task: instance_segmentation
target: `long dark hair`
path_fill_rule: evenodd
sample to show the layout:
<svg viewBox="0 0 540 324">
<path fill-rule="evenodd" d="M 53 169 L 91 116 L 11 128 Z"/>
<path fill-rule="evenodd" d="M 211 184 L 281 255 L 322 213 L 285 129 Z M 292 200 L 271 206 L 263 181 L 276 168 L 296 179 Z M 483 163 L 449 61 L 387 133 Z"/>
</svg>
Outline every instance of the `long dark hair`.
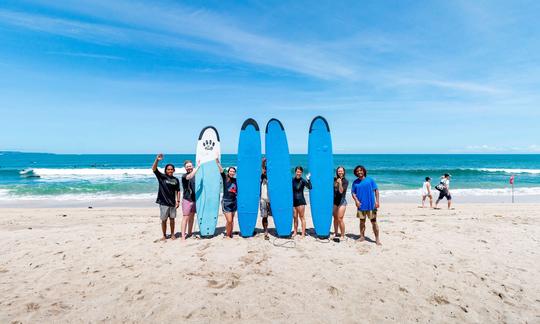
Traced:
<svg viewBox="0 0 540 324">
<path fill-rule="evenodd" d="M 336 174 L 335 179 L 339 178 L 338 171 L 339 169 L 343 169 L 343 178 L 345 178 L 346 173 L 346 169 L 342 166 L 338 166 L 336 169 Z"/>
<path fill-rule="evenodd" d="M 357 165 L 354 169 L 354 175 L 357 176 L 357 173 L 360 168 L 363 172 L 365 178 L 367 175 L 367 171 L 365 167 L 361 165 Z"/>
<path fill-rule="evenodd" d="M 168 167 L 172 167 L 174 173 L 175 169 L 175 166 L 174 165 L 169 163 L 170 164 L 166 164 L 164 170 L 166 171 Z"/>
</svg>

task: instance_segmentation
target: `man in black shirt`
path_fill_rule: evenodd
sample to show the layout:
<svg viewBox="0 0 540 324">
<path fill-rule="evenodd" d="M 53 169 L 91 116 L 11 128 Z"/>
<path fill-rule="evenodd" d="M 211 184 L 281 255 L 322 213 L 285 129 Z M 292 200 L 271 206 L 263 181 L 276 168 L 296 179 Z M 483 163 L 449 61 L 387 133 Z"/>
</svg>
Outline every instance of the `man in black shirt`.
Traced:
<svg viewBox="0 0 540 324">
<path fill-rule="evenodd" d="M 166 240 L 167 217 L 170 219 L 171 235 L 170 237 L 173 241 L 176 237 L 174 231 L 175 227 L 176 209 L 178 208 L 180 200 L 180 183 L 178 179 L 173 176 L 175 170 L 174 165 L 168 163 L 165 167 L 165 174 L 161 173 L 157 168 L 159 161 L 163 160 L 163 154 L 158 154 L 153 164 L 152 169 L 158 181 L 159 187 L 156 202 L 160 207 L 160 215 L 162 231 L 163 235 L 161 239 L 162 241 Z"/>
</svg>

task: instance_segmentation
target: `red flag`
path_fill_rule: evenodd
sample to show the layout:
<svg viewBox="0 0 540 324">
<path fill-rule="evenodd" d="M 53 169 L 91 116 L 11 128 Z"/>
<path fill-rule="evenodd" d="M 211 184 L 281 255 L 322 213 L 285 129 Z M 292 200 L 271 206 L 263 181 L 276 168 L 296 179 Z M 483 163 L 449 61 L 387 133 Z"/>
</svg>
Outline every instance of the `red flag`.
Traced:
<svg viewBox="0 0 540 324">
<path fill-rule="evenodd" d="M 514 176 L 513 174 L 510 178 L 510 184 L 512 184 L 513 186 L 514 182 Z"/>
</svg>

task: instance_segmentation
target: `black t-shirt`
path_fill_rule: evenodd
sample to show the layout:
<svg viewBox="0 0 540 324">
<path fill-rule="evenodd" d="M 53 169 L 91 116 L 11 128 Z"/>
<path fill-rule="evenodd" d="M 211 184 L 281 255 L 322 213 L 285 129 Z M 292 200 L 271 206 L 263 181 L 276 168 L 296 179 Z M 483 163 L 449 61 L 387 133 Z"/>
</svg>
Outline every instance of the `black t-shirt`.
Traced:
<svg viewBox="0 0 540 324">
<path fill-rule="evenodd" d="M 221 174 L 223 182 L 223 199 L 226 200 L 236 200 L 237 192 L 237 187 L 236 178 L 228 178 L 224 171 L 223 173 L 221 173 Z"/>
<path fill-rule="evenodd" d="M 299 178 L 294 177 L 292 180 L 293 194 L 293 201 L 302 202 L 306 203 L 305 202 L 304 193 L 304 188 L 306 187 L 309 189 L 313 188 L 312 187 L 311 182 L 306 180 L 303 178 Z"/>
<path fill-rule="evenodd" d="M 346 192 L 348 187 L 348 180 L 345 178 L 344 178 L 340 181 L 342 181 L 343 193 L 340 193 L 338 184 L 335 181 L 334 184 L 334 205 L 340 205 L 343 200 L 344 200 L 346 196 Z"/>
<path fill-rule="evenodd" d="M 156 203 L 163 205 L 174 207 L 176 204 L 176 199 L 175 195 L 180 189 L 179 181 L 176 177 L 172 176 L 168 176 L 162 173 L 156 169 L 154 172 L 158 181 L 159 185 L 158 193 Z"/>
<path fill-rule="evenodd" d="M 182 179 L 183 197 L 183 199 L 193 202 L 196 200 L 195 191 L 195 177 L 193 177 L 189 180 L 187 180 L 187 174 L 184 174 L 181 179 Z"/>
</svg>

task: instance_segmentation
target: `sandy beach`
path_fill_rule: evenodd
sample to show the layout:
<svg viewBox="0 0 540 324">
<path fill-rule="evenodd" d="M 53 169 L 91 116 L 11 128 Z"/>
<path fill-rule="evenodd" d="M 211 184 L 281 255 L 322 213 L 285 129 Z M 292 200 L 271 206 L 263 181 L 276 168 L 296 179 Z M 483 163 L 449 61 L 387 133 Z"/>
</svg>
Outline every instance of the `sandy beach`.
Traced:
<svg viewBox="0 0 540 324">
<path fill-rule="evenodd" d="M 265 241 L 261 232 L 256 237 L 225 239 L 219 235 L 211 239 L 195 239 L 158 242 L 160 235 L 157 208 L 0 208 L 0 322 L 169 322 L 173 321 L 206 322 L 217 320 L 224 322 L 292 323 L 367 322 L 477 322 L 540 323 L 540 204 L 457 204 L 455 210 L 434 210 L 418 208 L 416 204 L 393 204 L 382 205 L 380 213 L 382 248 L 371 242 L 356 242 L 359 230 L 353 207 L 349 206 L 346 217 L 348 239 L 339 243 L 320 241 L 312 237 L 290 241 L 280 239 Z M 220 217 L 219 230 L 223 230 L 224 218 Z M 369 226 L 366 236 L 373 237 Z"/>
</svg>

